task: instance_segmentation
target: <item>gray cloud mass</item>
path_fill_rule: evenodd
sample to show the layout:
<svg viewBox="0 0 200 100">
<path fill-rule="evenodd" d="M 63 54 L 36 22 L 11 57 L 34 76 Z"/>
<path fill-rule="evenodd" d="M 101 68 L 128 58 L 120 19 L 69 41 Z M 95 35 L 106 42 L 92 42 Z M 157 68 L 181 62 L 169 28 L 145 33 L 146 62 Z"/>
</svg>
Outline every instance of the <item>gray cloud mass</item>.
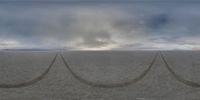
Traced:
<svg viewBox="0 0 200 100">
<path fill-rule="evenodd" d="M 11 48 L 11 49 L 18 48 L 47 48 L 51 49 L 63 48 L 71 50 L 172 50 L 176 49 L 187 50 L 196 50 L 200 49 L 200 40 L 199 42 L 200 34 L 200 12 L 199 14 L 200 6 L 196 4 L 145 4 L 141 3 L 123 4 L 116 4 L 78 4 L 70 5 L 66 4 L 44 5 L 39 5 L 29 4 L 29 6 L 21 4 L 5 5 L 0 6 L 0 49 Z"/>
</svg>

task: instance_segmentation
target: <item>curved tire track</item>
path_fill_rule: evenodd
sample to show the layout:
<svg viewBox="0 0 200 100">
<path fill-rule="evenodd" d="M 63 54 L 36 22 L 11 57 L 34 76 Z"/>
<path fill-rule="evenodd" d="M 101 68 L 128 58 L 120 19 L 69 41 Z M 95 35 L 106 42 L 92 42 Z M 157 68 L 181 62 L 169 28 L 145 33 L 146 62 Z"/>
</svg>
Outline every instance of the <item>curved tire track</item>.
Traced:
<svg viewBox="0 0 200 100">
<path fill-rule="evenodd" d="M 75 73 L 70 66 L 67 61 L 61 53 L 60 55 L 66 67 L 74 77 L 82 83 L 86 84 L 93 87 L 106 88 L 112 88 L 123 87 L 127 86 L 131 84 L 133 84 L 144 78 L 148 72 L 149 72 L 153 65 L 158 55 L 157 53 L 155 56 L 146 70 L 141 74 L 137 77 L 129 81 L 116 83 L 109 84 L 105 84 L 93 82 L 88 80 L 86 80 L 82 77 Z"/>
<path fill-rule="evenodd" d="M 40 81 L 45 77 L 52 67 L 54 63 L 55 62 L 58 55 L 58 52 L 53 59 L 50 63 L 50 64 L 46 70 L 39 76 L 29 81 L 21 83 L 15 84 L 0 84 L 0 88 L 19 88 L 29 86 Z"/>
<path fill-rule="evenodd" d="M 189 86 L 193 87 L 200 88 L 200 84 L 192 81 L 187 80 L 182 77 L 175 72 L 170 66 L 165 58 L 167 57 L 163 57 L 165 56 L 160 52 L 160 55 L 165 64 L 166 67 L 169 71 L 176 79 L 177 80 L 182 83 Z"/>
</svg>

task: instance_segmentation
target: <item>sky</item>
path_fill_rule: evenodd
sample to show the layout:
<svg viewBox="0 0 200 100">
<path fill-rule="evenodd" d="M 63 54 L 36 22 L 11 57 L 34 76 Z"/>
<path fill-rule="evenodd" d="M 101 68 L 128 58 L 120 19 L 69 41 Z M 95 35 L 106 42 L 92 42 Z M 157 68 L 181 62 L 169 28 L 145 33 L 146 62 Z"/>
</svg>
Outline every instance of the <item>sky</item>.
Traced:
<svg viewBox="0 0 200 100">
<path fill-rule="evenodd" d="M 29 0 L 27 1 L 12 0 L 8 1 L 0 1 L 0 49 L 31 49 L 35 48 L 44 49 L 56 49 L 77 50 L 200 50 L 200 2 L 184 0 L 188 2 L 180 2 L 180 0 L 176 0 L 176 2 L 169 0 L 162 0 L 150 2 L 146 2 L 146 0 L 139 2 L 122 1 L 114 3 L 117 0 L 112 0 L 113 3 L 109 2 L 103 2 L 99 0 L 94 1 L 92 0 L 86 2 L 83 0 L 75 0 L 76 2 L 67 0 L 49 2 L 48 0 L 38 1 Z"/>
</svg>

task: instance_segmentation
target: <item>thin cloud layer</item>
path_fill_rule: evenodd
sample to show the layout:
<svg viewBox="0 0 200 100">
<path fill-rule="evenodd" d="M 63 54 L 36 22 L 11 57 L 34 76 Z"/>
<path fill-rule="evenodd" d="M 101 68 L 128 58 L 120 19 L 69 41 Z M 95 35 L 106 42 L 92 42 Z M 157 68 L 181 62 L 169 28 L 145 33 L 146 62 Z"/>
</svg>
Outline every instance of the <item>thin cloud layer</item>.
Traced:
<svg viewBox="0 0 200 100">
<path fill-rule="evenodd" d="M 129 4 L 97 4 L 75 4 L 71 5 L 65 4 L 43 4 L 39 5 L 31 4 L 26 5 L 22 4 L 2 5 L 0 8 L 0 49 L 11 48 L 11 49 L 20 48 L 34 48 L 57 49 L 64 48 L 70 50 L 178 50 L 198 50 L 200 47 L 200 43 L 198 39 L 200 38 L 200 29 L 197 27 L 200 26 L 200 14 L 199 12 L 200 8 L 198 4 L 169 4 L 171 3 L 163 4 L 146 4 L 141 3 Z"/>
</svg>

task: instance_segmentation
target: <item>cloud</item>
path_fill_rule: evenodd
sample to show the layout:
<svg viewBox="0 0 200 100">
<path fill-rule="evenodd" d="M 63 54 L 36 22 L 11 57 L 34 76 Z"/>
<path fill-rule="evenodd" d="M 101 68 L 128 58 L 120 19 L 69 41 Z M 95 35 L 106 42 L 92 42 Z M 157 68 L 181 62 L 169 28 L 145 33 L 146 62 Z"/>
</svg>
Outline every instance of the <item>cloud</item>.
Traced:
<svg viewBox="0 0 200 100">
<path fill-rule="evenodd" d="M 170 23 L 171 20 L 169 15 L 168 14 L 164 14 L 160 13 L 162 14 L 157 14 L 149 17 L 146 22 L 146 26 L 154 30 L 158 29 L 162 29 L 164 27 L 169 23 Z"/>
<path fill-rule="evenodd" d="M 170 49 L 195 49 L 199 47 L 200 43 L 198 39 L 200 36 L 200 29 L 197 27 L 200 26 L 200 15 L 199 11 L 200 7 L 198 5 L 192 4 L 173 5 L 169 4 L 164 5 L 160 4 L 156 5 L 152 4 L 139 4 L 92 4 L 88 5 L 80 4 L 68 5 L 64 4 L 47 5 L 31 5 L 27 6 L 22 4 L 10 5 L 5 5 L 0 7 L 0 36 L 2 41 L 0 41 L 1 48 L 5 48 L 5 45 L 9 46 L 9 44 L 13 48 L 60 48 L 83 50 L 113 50 L 117 49 L 122 50 L 131 50 L 140 49 L 144 50 L 155 49 L 159 49 L 163 50 Z M 16 46 L 12 46 L 13 44 L 6 43 L 5 41 L 16 41 Z"/>
<path fill-rule="evenodd" d="M 20 45 L 17 41 L 7 40 L 0 40 L 0 49 L 9 49 L 18 48 Z"/>
</svg>

